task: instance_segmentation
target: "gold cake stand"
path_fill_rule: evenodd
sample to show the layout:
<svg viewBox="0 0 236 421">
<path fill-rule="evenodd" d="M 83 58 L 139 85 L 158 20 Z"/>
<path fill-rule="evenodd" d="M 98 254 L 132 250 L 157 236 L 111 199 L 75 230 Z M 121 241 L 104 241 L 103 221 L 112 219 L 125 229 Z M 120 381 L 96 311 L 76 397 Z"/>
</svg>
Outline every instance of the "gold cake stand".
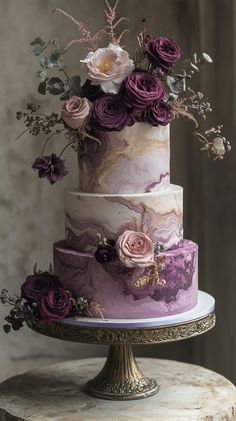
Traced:
<svg viewBox="0 0 236 421">
<path fill-rule="evenodd" d="M 151 396 L 157 393 L 159 388 L 155 379 L 148 378 L 142 373 L 137 364 L 133 355 L 132 348 L 132 344 L 153 344 L 178 341 L 196 336 L 204 333 L 214 327 L 215 323 L 215 314 L 213 310 L 212 312 L 197 319 L 186 322 L 164 326 L 150 327 L 120 328 L 81 326 L 71 323 L 67 319 L 67 323 L 59 322 L 55 322 L 48 324 L 41 324 L 34 320 L 28 319 L 27 324 L 30 328 L 39 333 L 47 336 L 67 341 L 95 344 L 103 344 L 110 345 L 108 356 L 104 366 L 99 374 L 85 385 L 85 392 L 90 395 L 104 399 L 119 400 L 130 400 L 144 398 Z"/>
</svg>

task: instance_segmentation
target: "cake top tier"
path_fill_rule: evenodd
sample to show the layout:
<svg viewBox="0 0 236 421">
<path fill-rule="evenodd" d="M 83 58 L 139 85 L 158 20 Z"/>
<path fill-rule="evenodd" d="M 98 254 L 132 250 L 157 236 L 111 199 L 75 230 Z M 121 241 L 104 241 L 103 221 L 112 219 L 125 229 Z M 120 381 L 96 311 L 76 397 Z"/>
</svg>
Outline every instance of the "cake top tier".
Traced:
<svg viewBox="0 0 236 421">
<path fill-rule="evenodd" d="M 17 139 L 27 133 L 34 135 L 48 135 L 43 143 L 41 153 L 35 160 L 32 167 L 41 179 L 47 179 L 50 184 L 55 184 L 64 178 L 70 170 L 69 166 L 63 156 L 68 147 L 78 152 L 80 182 L 75 184 L 82 192 L 111 194 L 142 193 L 159 190 L 169 186 L 169 124 L 175 119 L 182 117 L 192 122 L 194 134 L 200 142 L 201 149 L 218 160 L 222 159 L 225 153 L 231 149 L 230 144 L 222 134 L 222 124 L 209 128 L 205 127 L 206 114 L 213 110 L 202 92 L 194 91 L 191 85 L 192 77 L 199 72 L 203 63 L 213 63 L 208 53 L 194 54 L 190 58 L 184 57 L 180 47 L 176 41 L 165 36 L 153 37 L 147 30 L 144 18 L 142 30 L 136 36 L 138 43 L 134 51 L 128 51 L 123 42 L 123 35 L 128 31 L 118 25 L 127 18 L 118 16 L 118 0 L 112 6 L 109 0 L 105 0 L 105 26 L 96 33 L 90 30 L 85 22 L 76 19 L 67 12 L 60 9 L 54 10 L 76 25 L 80 33 L 79 38 L 71 40 L 64 49 L 59 46 L 59 41 L 54 37 L 50 40 L 45 40 L 38 36 L 30 43 L 34 53 L 40 60 L 37 76 L 39 81 L 38 92 L 43 95 L 49 94 L 62 101 L 59 109 L 57 104 L 48 114 L 36 103 L 28 103 L 26 109 L 16 112 L 17 119 L 22 120 L 26 128 L 19 135 Z M 76 75 L 72 74 L 66 63 L 66 53 L 73 44 L 86 46 L 87 52 L 75 61 Z M 57 134 L 64 135 L 65 145 L 58 151 L 58 143 L 54 142 L 56 153 L 48 153 L 48 146 Z M 79 73 L 82 65 L 87 79 L 82 81 Z"/>
<path fill-rule="evenodd" d="M 109 132 L 97 131 L 96 134 L 101 143 L 88 139 L 83 142 L 78 152 L 79 176 L 79 190 L 83 192 L 110 194 L 139 193 L 144 193 L 152 191 L 157 191 L 169 186 L 170 149 L 169 136 L 169 125 L 154 127 L 146 123 L 137 122 L 131 127 L 126 126 L 122 131 L 114 132 Z"/>
</svg>

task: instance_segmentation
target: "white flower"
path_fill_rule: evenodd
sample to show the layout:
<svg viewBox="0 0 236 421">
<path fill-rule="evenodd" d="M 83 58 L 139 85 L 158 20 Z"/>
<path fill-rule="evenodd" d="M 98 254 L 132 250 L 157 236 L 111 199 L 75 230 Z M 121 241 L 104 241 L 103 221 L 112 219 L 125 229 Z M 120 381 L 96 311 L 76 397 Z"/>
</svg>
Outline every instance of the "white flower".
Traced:
<svg viewBox="0 0 236 421">
<path fill-rule="evenodd" d="M 224 138 L 217 136 L 219 137 L 215 137 L 212 142 L 213 145 L 212 150 L 213 153 L 218 156 L 222 156 L 224 155 L 226 151 L 224 143 Z"/>
<path fill-rule="evenodd" d="M 81 60 L 82 63 L 86 63 L 89 71 L 88 73 L 88 77 L 95 85 L 100 85 L 102 90 L 106 93 L 111 93 L 115 94 L 117 93 L 122 82 L 134 69 L 134 65 L 133 60 L 129 59 L 129 54 L 117 45 L 109 44 L 107 48 L 100 48 L 93 52 L 88 53 L 87 57 L 83 60 Z"/>
</svg>

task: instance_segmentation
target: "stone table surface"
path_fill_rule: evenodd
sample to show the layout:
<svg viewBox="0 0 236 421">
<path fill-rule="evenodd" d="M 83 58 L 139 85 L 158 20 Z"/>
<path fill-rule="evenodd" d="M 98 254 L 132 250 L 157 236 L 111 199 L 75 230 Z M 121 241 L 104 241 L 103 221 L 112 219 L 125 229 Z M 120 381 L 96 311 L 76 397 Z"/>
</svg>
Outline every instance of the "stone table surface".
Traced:
<svg viewBox="0 0 236 421">
<path fill-rule="evenodd" d="M 142 358 L 137 358 L 140 367 L 146 375 L 157 378 L 161 390 L 155 395 L 145 399 L 130 401 L 111 401 L 94 398 L 86 395 L 83 391 L 83 385 L 98 373 L 105 361 L 102 357 L 72 361 L 55 364 L 48 367 L 27 372 L 21 375 L 13 377 L 0 384 L 0 421 L 7 421 L 105 421 L 153 420 L 164 421 L 193 421 L 197 420 L 214 421 L 219 420 L 230 421 L 236 419 L 236 387 L 222 376 L 200 366 L 173 361 Z"/>
</svg>

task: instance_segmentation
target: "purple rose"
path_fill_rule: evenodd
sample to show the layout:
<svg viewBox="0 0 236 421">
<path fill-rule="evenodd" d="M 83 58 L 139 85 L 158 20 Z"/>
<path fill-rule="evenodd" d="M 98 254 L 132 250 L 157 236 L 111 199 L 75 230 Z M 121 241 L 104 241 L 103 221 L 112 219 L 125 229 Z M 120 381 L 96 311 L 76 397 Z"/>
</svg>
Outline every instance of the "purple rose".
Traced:
<svg viewBox="0 0 236 421">
<path fill-rule="evenodd" d="M 107 240 L 107 244 L 105 245 L 99 245 L 95 253 L 95 257 L 98 262 L 101 263 L 106 263 L 111 261 L 117 258 L 117 253 L 115 247 L 115 241 L 111 240 Z"/>
<path fill-rule="evenodd" d="M 93 102 L 104 94 L 104 93 L 99 85 L 93 85 L 89 79 L 87 79 L 81 89 L 80 93 L 81 97 L 86 97 L 89 101 Z"/>
<path fill-rule="evenodd" d="M 174 40 L 163 37 L 159 37 L 161 38 L 156 38 L 149 41 L 146 46 L 146 54 L 148 58 L 152 65 L 156 68 L 160 68 L 163 73 L 168 73 L 169 69 L 180 59 L 181 55 L 181 51 L 177 44 L 176 44 Z"/>
<path fill-rule="evenodd" d="M 92 124 L 98 129 L 105 131 L 120 131 L 126 126 L 131 126 L 134 122 L 131 116 L 128 108 L 121 99 L 120 99 L 118 95 L 109 94 L 103 96 L 95 101 L 93 104 L 92 115 Z"/>
<path fill-rule="evenodd" d="M 69 291 L 65 291 L 61 288 L 49 291 L 47 295 L 42 297 L 41 301 L 39 305 L 39 310 L 40 320 L 46 323 L 60 319 L 66 317 L 70 312 L 75 305 L 75 301 L 72 295 Z"/>
<path fill-rule="evenodd" d="M 40 303 L 42 297 L 48 294 L 49 291 L 51 290 L 60 288 L 61 284 L 57 276 L 53 275 L 46 271 L 45 272 L 33 274 L 28 276 L 25 281 L 21 287 L 21 297 L 25 299 L 29 304 L 36 303 Z"/>
<path fill-rule="evenodd" d="M 49 156 L 44 156 L 36 158 L 32 166 L 33 169 L 38 171 L 38 174 L 39 178 L 47 178 L 50 184 L 54 185 L 53 184 L 61 180 L 64 176 L 68 174 L 68 171 L 65 166 L 65 161 L 60 158 L 55 154 L 53 153 Z"/>
<path fill-rule="evenodd" d="M 144 111 L 143 116 L 143 120 L 155 126 L 161 125 L 164 126 L 168 124 L 172 121 L 173 117 L 173 114 L 172 109 L 170 105 L 163 101 L 159 102 L 156 102 L 150 106 Z"/>
<path fill-rule="evenodd" d="M 151 104 L 155 101 L 160 101 L 164 96 L 164 90 L 160 80 L 157 76 L 147 72 L 143 71 L 134 71 L 125 79 L 124 84 L 124 100 L 127 105 L 137 111 L 141 111 Z"/>
</svg>

